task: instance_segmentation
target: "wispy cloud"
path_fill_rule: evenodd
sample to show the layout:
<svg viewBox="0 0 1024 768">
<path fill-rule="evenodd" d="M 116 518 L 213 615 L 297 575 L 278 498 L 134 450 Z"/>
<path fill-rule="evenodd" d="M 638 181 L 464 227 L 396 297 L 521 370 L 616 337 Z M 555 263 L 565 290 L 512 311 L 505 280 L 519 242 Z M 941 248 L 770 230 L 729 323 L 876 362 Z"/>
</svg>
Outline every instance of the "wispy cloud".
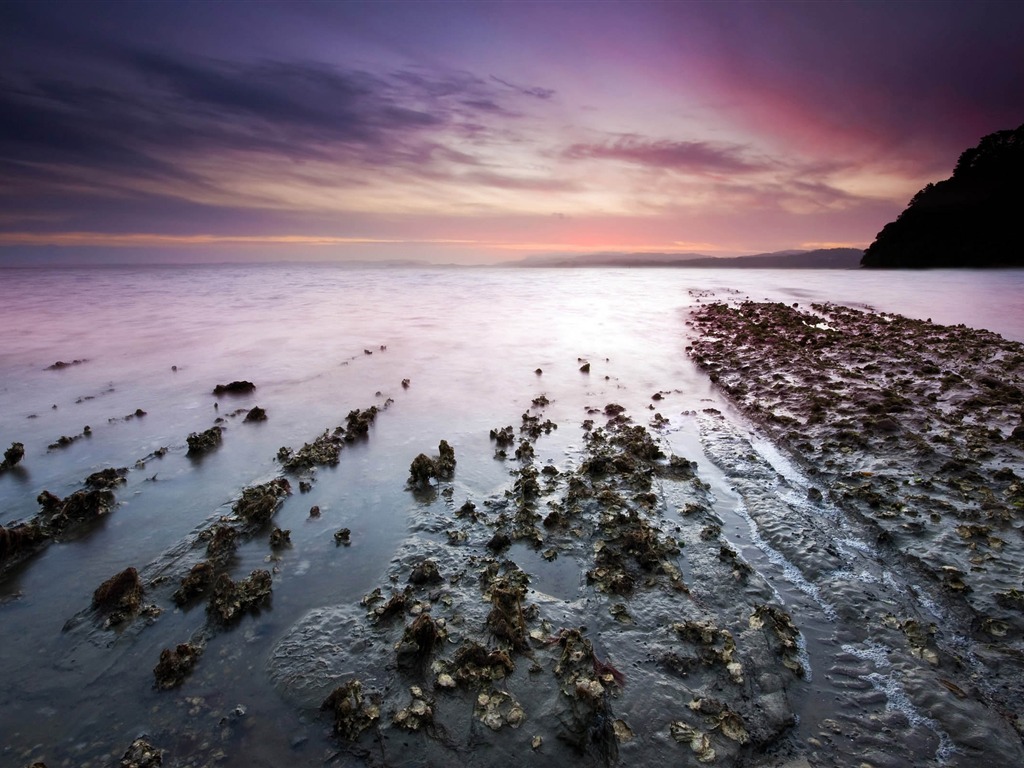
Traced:
<svg viewBox="0 0 1024 768">
<path fill-rule="evenodd" d="M 375 244 L 431 244 L 472 245 L 481 241 L 469 239 L 435 238 L 389 238 L 292 235 L 166 235 L 146 233 L 55 232 L 51 233 L 24 232 L 0 232 L 0 245 L 46 245 L 92 247 L 164 247 L 236 245 L 266 245 L 327 246 Z"/>
<path fill-rule="evenodd" d="M 523 95 L 543 100 L 547 100 L 553 98 L 557 92 L 553 89 L 536 86 L 525 86 L 519 85 L 493 75 L 491 75 L 489 79 L 494 82 Z"/>
<path fill-rule="evenodd" d="M 14 169 L 20 187 L 51 188 L 92 178 L 96 195 L 151 189 L 163 183 L 168 194 L 203 196 L 222 181 L 210 168 L 224 166 L 217 158 L 231 157 L 236 178 L 263 160 L 281 172 L 280 160 L 292 161 L 297 178 L 307 163 L 337 165 L 337 183 L 345 187 L 346 169 L 363 168 L 386 174 L 390 167 L 429 177 L 440 168 L 483 164 L 473 148 L 485 144 L 492 130 L 506 134 L 509 126 L 493 127 L 494 119 L 514 116 L 514 110 L 505 107 L 506 89 L 463 72 L 401 70 L 383 75 L 303 61 L 230 62 L 212 59 L 190 59 L 134 50 L 115 57 L 122 68 L 118 87 L 27 74 L 0 86 L 0 161 Z M 471 132 L 473 144 L 458 140 Z"/>
<path fill-rule="evenodd" d="M 574 144 L 566 149 L 565 156 L 571 159 L 610 160 L 655 168 L 695 174 L 730 174 L 759 172 L 769 168 L 768 162 L 751 159 L 746 148 L 738 145 L 700 141 L 657 140 L 636 135 L 625 135 L 602 142 Z"/>
</svg>

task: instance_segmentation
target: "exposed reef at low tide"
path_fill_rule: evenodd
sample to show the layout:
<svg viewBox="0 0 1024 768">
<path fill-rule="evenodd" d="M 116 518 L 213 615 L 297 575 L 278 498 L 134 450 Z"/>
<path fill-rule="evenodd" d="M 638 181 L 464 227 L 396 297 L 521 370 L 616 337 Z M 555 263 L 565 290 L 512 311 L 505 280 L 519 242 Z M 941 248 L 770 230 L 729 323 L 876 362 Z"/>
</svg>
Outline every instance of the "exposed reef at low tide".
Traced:
<svg viewBox="0 0 1024 768">
<path fill-rule="evenodd" d="M 706 304 L 693 311 L 692 322 L 699 335 L 687 352 L 721 389 L 810 475 L 814 484 L 806 496 L 812 504 L 826 499 L 871 531 L 888 558 L 916 576 L 917 587 L 942 619 L 940 636 L 960 644 L 961 664 L 969 657 L 985 699 L 1021 730 L 1022 687 L 1024 619 L 1021 544 L 1024 533 L 1024 427 L 1024 346 L 992 333 L 828 304 L 814 304 L 803 309 L 781 303 Z M 917 619 L 895 620 L 918 653 L 940 663 Z"/>
</svg>

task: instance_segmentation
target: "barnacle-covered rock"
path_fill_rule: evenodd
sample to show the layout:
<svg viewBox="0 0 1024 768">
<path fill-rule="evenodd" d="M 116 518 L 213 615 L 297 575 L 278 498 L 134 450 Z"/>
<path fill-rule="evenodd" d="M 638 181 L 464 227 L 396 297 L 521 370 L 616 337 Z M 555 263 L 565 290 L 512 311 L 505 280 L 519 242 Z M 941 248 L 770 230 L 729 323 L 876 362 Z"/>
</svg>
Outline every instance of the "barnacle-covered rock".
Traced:
<svg viewBox="0 0 1024 768">
<path fill-rule="evenodd" d="M 395 713 L 392 719 L 394 725 L 407 731 L 416 731 L 431 725 L 434 719 L 434 700 L 427 696 L 419 686 L 413 686 L 408 689 L 412 698 L 409 705 Z"/>
<path fill-rule="evenodd" d="M 488 690 L 479 693 L 476 699 L 474 710 L 474 716 L 490 729 L 497 731 L 506 725 L 514 729 L 519 727 L 525 719 L 525 711 L 519 702 L 510 694 L 504 691 Z"/>
<path fill-rule="evenodd" d="M 282 529 L 276 526 L 271 533 L 269 541 L 271 548 L 276 549 L 280 549 L 289 546 L 291 543 L 290 535 L 291 531 L 287 529 Z"/>
<path fill-rule="evenodd" d="M 213 565 L 209 562 L 204 561 L 195 565 L 182 580 L 179 587 L 172 595 L 172 600 L 179 606 L 185 606 L 199 596 L 205 593 L 213 583 L 215 573 Z"/>
<path fill-rule="evenodd" d="M 78 490 L 61 500 L 45 491 L 40 496 L 40 501 L 43 505 L 45 514 L 52 510 L 52 515 L 48 516 L 46 523 L 50 530 L 57 535 L 68 531 L 77 525 L 92 521 L 109 512 L 114 502 L 114 497 L 111 490 Z"/>
<path fill-rule="evenodd" d="M 269 521 L 279 507 L 283 498 L 291 493 L 291 487 L 288 479 L 279 477 L 266 483 L 248 487 L 244 489 L 241 496 L 233 507 L 234 513 L 247 522 L 252 524 L 261 525 Z"/>
<path fill-rule="evenodd" d="M 682 721 L 673 721 L 669 727 L 670 735 L 678 742 L 688 745 L 701 763 L 709 763 L 715 761 L 716 753 L 707 734 L 693 727 Z"/>
<path fill-rule="evenodd" d="M 145 738 L 141 737 L 134 740 L 122 757 L 120 763 L 120 768 L 159 768 L 163 763 L 163 751 L 152 746 Z"/>
<path fill-rule="evenodd" d="M 86 486 L 95 489 L 112 489 L 126 482 L 125 477 L 128 472 L 128 468 L 108 468 L 90 474 L 84 481 Z"/>
<path fill-rule="evenodd" d="M 804 676 L 804 669 L 799 659 L 799 631 L 793 623 L 791 617 L 780 607 L 770 604 L 763 604 L 755 608 L 749 619 L 749 624 L 752 629 L 769 628 L 779 642 L 779 652 L 782 658 L 783 665 L 790 669 L 798 676 Z"/>
<path fill-rule="evenodd" d="M 204 431 L 199 433 L 194 432 L 189 434 L 186 440 L 188 445 L 187 455 L 192 456 L 199 456 L 215 450 L 222 443 L 222 428 L 219 426 L 214 426 Z"/>
<path fill-rule="evenodd" d="M 244 612 L 255 609 L 266 602 L 271 593 L 272 578 L 268 570 L 255 570 L 246 578 L 236 582 L 224 573 L 217 577 L 207 609 L 208 613 L 214 621 L 226 625 L 230 624 L 238 620 Z"/>
<path fill-rule="evenodd" d="M 141 607 L 143 594 L 143 587 L 137 571 L 134 567 L 129 567 L 104 582 L 93 592 L 92 607 L 105 616 L 105 626 L 111 626 L 123 623 L 137 615 Z"/>
<path fill-rule="evenodd" d="M 162 690 L 168 690 L 180 686 L 193 669 L 202 653 L 202 646 L 191 643 L 180 643 L 173 649 L 163 649 L 158 663 L 154 669 L 155 683 L 156 687 Z"/>
<path fill-rule="evenodd" d="M 321 710 L 329 711 L 334 716 L 333 729 L 335 734 L 350 742 L 356 741 L 364 731 L 373 726 L 380 719 L 380 705 L 375 696 L 365 697 L 362 692 L 362 684 L 357 680 L 352 680 L 334 689 L 321 706 Z"/>
<path fill-rule="evenodd" d="M 401 640 L 396 646 L 396 653 L 398 668 L 407 671 L 421 671 L 438 643 L 448 636 L 442 623 L 433 619 L 428 613 L 421 613 L 405 630 Z"/>
<path fill-rule="evenodd" d="M 48 537 L 36 520 L 25 523 L 13 525 L 7 527 L 0 525 L 0 568 L 6 563 L 12 561 L 29 552 Z"/>
<path fill-rule="evenodd" d="M 11 446 L 3 452 L 3 460 L 0 464 L 0 471 L 12 468 L 20 462 L 24 456 L 25 452 L 23 443 L 18 442 L 12 442 Z"/>
</svg>

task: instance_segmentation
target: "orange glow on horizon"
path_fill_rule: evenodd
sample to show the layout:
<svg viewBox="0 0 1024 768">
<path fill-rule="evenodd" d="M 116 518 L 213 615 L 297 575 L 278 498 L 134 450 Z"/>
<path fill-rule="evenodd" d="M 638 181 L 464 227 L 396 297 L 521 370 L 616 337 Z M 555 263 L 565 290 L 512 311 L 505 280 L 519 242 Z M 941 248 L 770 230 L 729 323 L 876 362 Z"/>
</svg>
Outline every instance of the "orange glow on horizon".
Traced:
<svg viewBox="0 0 1024 768">
<path fill-rule="evenodd" d="M 734 253 L 729 249 L 715 243 L 682 241 L 658 242 L 604 240 L 598 236 L 575 237 L 570 240 L 537 242 L 521 241 L 449 238 L 387 238 L 304 235 L 173 235 L 149 233 L 54 232 L 52 233 L 10 232 L 0 234 L 0 246 L 16 246 L 103 247 L 115 248 L 132 247 L 200 247 L 242 245 L 255 246 L 310 246 L 315 247 L 357 245 L 442 245 L 478 247 L 510 252 L 526 252 L 587 253 L 598 252 L 621 253 L 640 252 L 685 253 L 689 252 Z"/>
</svg>

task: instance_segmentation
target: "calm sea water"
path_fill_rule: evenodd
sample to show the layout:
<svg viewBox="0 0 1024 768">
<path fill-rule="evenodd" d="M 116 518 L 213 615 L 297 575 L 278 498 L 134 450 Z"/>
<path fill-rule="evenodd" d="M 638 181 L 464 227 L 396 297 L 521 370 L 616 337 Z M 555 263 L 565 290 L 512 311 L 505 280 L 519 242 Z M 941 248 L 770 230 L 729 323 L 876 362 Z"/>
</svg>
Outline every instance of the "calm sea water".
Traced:
<svg viewBox="0 0 1024 768">
<path fill-rule="evenodd" d="M 79 488 L 87 474 L 106 467 L 130 467 L 164 446 L 168 454 L 131 471 L 112 514 L 80 540 L 53 545 L 0 583 L 0 733 L 0 764 L 15 765 L 49 755 L 54 764 L 96 757 L 97 743 L 117 757 L 138 733 L 168 731 L 187 717 L 179 696 L 152 690 L 152 670 L 161 649 L 186 640 L 203 624 L 202 610 L 164 612 L 152 626 L 123 633 L 64 631 L 65 623 L 88 606 L 95 586 L 129 565 L 154 574 L 198 528 L 228 509 L 243 487 L 276 476 L 278 447 L 299 447 L 359 408 L 395 400 L 379 417 L 368 441 L 345 450 L 339 467 L 320 471 L 312 492 L 290 496 L 275 521 L 292 532 L 293 545 L 277 564 L 272 608 L 216 637 L 184 691 L 226 711 L 241 703 L 261 730 L 241 735 L 227 764 L 249 765 L 258 753 L 269 766 L 278 747 L 284 755 L 310 727 L 275 695 L 263 671 L 267 654 L 281 635 L 311 607 L 353 602 L 381 582 L 388 562 L 407 535 L 419 503 L 404 489 L 411 459 L 447 439 L 457 450 L 456 500 L 487 498 L 508 484 L 507 466 L 494 460 L 488 430 L 517 422 L 533 398 L 544 392 L 552 402 L 546 413 L 561 429 L 538 442 L 538 460 L 563 464 L 582 448 L 579 426 L 587 409 L 615 401 L 640 414 L 655 391 L 674 391 L 662 409 L 671 420 L 719 398 L 708 382 L 686 359 L 686 310 L 709 295 L 806 303 L 826 300 L 987 329 L 1024 342 L 1024 271 L 891 273 L 848 271 L 414 269 L 370 270 L 278 265 L 0 271 L 0 448 L 21 441 L 27 449 L 21 466 L 0 476 L 0 524 L 31 518 L 43 489 L 63 496 Z M 200 461 L 186 457 L 186 435 L 210 427 L 218 416 L 226 418 L 224 444 Z M 268 565 L 266 541 L 240 547 L 237 575 Z M 251 379 L 258 387 L 252 396 L 215 399 L 212 387 L 236 379 Z M 257 404 L 268 410 L 268 422 L 248 425 L 230 412 Z M 680 419 L 675 440 L 699 462 L 699 442 Z M 353 547 L 338 551 L 331 535 L 341 526 L 352 528 Z M 59 437 L 79 435 L 87 424 L 92 432 L 64 449 L 47 449 Z M 324 511 L 320 523 L 306 519 L 313 503 Z M 85 361 L 60 370 L 47 370 L 55 361 Z M 545 586 L 551 591 L 574 588 L 555 579 Z M 581 359 L 592 362 L 590 375 L 580 374 Z"/>
</svg>

